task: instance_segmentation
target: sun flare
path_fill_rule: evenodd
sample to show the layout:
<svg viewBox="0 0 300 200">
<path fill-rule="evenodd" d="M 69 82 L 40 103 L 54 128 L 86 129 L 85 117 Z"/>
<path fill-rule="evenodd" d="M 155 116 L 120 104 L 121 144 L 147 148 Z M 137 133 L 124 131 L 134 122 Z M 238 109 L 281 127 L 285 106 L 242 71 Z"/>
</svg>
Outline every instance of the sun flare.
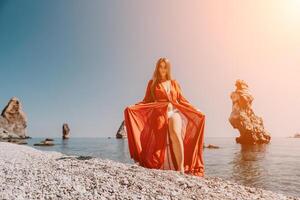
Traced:
<svg viewBox="0 0 300 200">
<path fill-rule="evenodd" d="M 285 23 L 292 25 L 295 25 L 300 22 L 300 0 L 284 0 L 286 1 L 282 1 L 283 3 L 279 6 L 281 7 L 283 12 L 282 13 L 282 17 Z"/>
</svg>

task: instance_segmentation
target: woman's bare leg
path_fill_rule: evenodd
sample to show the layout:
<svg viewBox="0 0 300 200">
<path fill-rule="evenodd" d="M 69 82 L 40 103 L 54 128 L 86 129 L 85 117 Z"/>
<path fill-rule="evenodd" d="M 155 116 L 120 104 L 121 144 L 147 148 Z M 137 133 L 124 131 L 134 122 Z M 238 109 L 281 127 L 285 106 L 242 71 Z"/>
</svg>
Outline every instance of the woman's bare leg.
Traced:
<svg viewBox="0 0 300 200">
<path fill-rule="evenodd" d="M 174 113 L 169 120 L 169 126 L 170 138 L 172 142 L 172 145 L 177 163 L 177 164 L 179 167 L 179 171 L 184 172 L 184 151 L 183 142 L 181 134 L 182 122 L 181 116 L 177 113 Z"/>
</svg>

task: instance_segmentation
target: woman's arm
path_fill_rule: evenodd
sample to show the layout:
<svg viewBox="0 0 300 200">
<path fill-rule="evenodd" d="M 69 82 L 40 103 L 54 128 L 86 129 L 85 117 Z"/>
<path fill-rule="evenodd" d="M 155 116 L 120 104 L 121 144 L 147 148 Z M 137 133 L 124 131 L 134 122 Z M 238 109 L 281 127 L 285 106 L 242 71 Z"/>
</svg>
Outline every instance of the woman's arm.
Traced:
<svg viewBox="0 0 300 200">
<path fill-rule="evenodd" d="M 152 79 L 148 81 L 148 85 L 147 86 L 145 95 L 142 101 L 139 102 L 134 105 L 136 105 L 146 103 L 152 102 L 154 101 L 151 93 L 151 87 L 153 79 L 152 81 Z"/>
<path fill-rule="evenodd" d="M 197 108 L 192 105 L 183 95 L 182 89 L 181 88 L 178 82 L 175 79 L 176 90 L 177 88 L 178 94 L 178 100 L 179 104 L 181 104 L 188 107 L 198 111 L 199 112 L 201 112 L 200 109 Z"/>
</svg>

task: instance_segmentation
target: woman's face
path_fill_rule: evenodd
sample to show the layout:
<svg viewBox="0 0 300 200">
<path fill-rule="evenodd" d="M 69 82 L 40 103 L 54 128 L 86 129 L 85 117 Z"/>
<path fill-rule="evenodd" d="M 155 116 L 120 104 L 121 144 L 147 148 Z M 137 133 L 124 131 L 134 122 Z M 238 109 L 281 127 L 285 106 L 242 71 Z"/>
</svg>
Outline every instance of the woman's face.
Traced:
<svg viewBox="0 0 300 200">
<path fill-rule="evenodd" d="M 160 62 L 159 67 L 158 71 L 159 70 L 160 77 L 162 78 L 166 78 L 167 73 L 168 71 L 167 66 L 165 62 Z"/>
</svg>

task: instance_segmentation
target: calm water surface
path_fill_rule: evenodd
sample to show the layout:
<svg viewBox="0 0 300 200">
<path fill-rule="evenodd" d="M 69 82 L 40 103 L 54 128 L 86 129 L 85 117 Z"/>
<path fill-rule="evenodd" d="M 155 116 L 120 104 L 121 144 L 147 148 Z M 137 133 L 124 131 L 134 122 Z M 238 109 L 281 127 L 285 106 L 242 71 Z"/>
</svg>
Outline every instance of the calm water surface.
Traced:
<svg viewBox="0 0 300 200">
<path fill-rule="evenodd" d="M 242 184 L 270 190 L 294 196 L 300 196 L 300 139 L 288 138 L 273 138 L 271 144 L 251 147 L 247 146 L 242 146 L 235 143 L 234 138 L 206 138 L 205 143 L 217 145 L 221 147 L 220 149 L 205 149 L 204 154 L 206 173 L 207 176 L 216 176 Z M 59 139 L 55 139 L 55 146 L 51 147 L 34 147 L 46 151 L 58 151 L 70 155 L 86 155 L 96 157 L 105 158 L 126 163 L 134 163 L 130 158 L 127 144 L 127 140 L 123 140 L 103 138 L 72 138 L 65 141 Z M 34 138 L 28 141 L 31 146 L 35 143 L 39 142 L 43 138 Z"/>
</svg>

